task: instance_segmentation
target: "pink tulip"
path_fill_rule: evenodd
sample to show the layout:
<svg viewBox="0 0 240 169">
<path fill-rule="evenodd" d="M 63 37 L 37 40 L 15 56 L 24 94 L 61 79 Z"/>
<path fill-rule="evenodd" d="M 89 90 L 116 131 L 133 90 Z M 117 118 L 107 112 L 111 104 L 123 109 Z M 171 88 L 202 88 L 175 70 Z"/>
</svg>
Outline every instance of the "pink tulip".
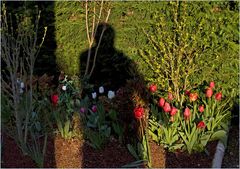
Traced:
<svg viewBox="0 0 240 169">
<path fill-rule="evenodd" d="M 92 111 L 95 112 L 97 112 L 97 106 L 95 105 L 92 106 Z"/>
<path fill-rule="evenodd" d="M 187 107 L 186 107 L 184 112 L 184 116 L 186 120 L 190 118 L 191 113 L 189 108 Z"/>
<path fill-rule="evenodd" d="M 213 93 L 213 92 L 212 88 L 207 88 L 206 93 L 206 97 L 208 98 L 212 97 Z"/>
<path fill-rule="evenodd" d="M 173 94 L 170 92 L 168 92 L 168 100 L 171 101 L 173 100 Z"/>
<path fill-rule="evenodd" d="M 201 105 L 199 107 L 199 112 L 202 112 L 200 113 L 204 112 L 204 107 L 205 106 Z"/>
<path fill-rule="evenodd" d="M 215 85 L 215 84 L 212 80 L 209 85 L 209 87 L 213 89 Z"/>
<path fill-rule="evenodd" d="M 173 106 L 170 112 L 170 115 L 173 116 L 177 113 L 178 109 L 174 107 Z"/>
<path fill-rule="evenodd" d="M 165 112 L 170 112 L 171 111 L 171 107 L 169 103 L 165 102 L 163 109 Z"/>
<path fill-rule="evenodd" d="M 163 107 L 165 102 L 165 99 L 164 98 L 160 98 L 159 103 L 158 103 L 160 107 Z"/>
</svg>

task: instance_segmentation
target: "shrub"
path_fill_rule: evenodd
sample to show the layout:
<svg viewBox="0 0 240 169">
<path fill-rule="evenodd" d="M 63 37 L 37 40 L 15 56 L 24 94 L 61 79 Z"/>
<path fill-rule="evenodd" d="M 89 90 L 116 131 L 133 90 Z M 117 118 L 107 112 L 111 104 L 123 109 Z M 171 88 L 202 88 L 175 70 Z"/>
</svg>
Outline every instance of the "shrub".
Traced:
<svg viewBox="0 0 240 169">
<path fill-rule="evenodd" d="M 144 29 L 144 32 L 148 38 L 148 45 L 145 45 L 145 49 L 140 49 L 139 52 L 148 67 L 147 71 L 145 74 L 148 81 L 158 84 L 161 89 L 167 92 L 169 91 L 173 92 L 176 98 L 181 104 L 183 100 L 183 91 L 193 88 L 195 85 L 200 84 L 205 80 L 217 80 L 225 89 L 225 91 L 235 90 L 233 94 L 238 95 L 237 83 L 238 84 L 237 80 L 239 69 L 237 66 L 238 46 L 238 32 L 237 25 L 238 16 L 236 12 L 231 10 L 228 2 L 213 2 L 209 3 L 205 2 L 199 2 L 195 3 L 182 1 L 183 2 L 166 2 L 160 11 L 153 12 L 153 22 L 151 25 L 151 29 Z M 235 78 L 228 78 L 230 74 Z M 230 15 L 232 16 L 232 20 L 230 22 Z M 229 63 L 225 61 L 229 59 Z"/>
</svg>

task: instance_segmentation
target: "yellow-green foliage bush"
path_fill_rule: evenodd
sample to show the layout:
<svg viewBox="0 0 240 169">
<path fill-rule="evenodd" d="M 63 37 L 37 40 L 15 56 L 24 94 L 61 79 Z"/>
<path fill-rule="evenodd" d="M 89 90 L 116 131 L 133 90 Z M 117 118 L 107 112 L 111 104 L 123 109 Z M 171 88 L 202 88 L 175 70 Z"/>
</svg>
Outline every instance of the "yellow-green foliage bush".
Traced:
<svg viewBox="0 0 240 169">
<path fill-rule="evenodd" d="M 150 42 L 145 45 L 143 50 L 140 49 L 140 54 L 145 61 L 148 67 L 147 71 L 149 73 L 146 77 L 148 81 L 158 84 L 161 89 L 165 91 L 169 91 L 173 92 L 177 100 L 181 102 L 185 90 L 193 89 L 196 84 L 200 84 L 204 81 L 209 81 L 213 80 L 226 91 L 223 95 L 229 95 L 232 90 L 236 96 L 238 89 L 238 77 L 239 73 L 238 62 L 238 37 L 239 33 L 238 28 L 238 15 L 237 10 L 232 9 L 229 2 L 182 2 L 164 2 L 165 6 L 164 5 L 160 11 L 154 11 L 152 20 L 151 29 L 143 29 Z"/>
<path fill-rule="evenodd" d="M 198 55 L 198 59 L 194 60 L 195 67 L 205 67 L 189 77 L 189 84 L 190 86 L 196 83 L 200 83 L 204 80 L 208 81 L 213 80 L 219 82 L 226 92 L 234 88 L 237 95 L 238 91 L 238 77 L 239 73 L 238 58 L 239 35 L 238 24 L 239 19 L 238 8 L 239 2 L 231 2 L 227 1 L 215 2 L 187 2 L 185 13 L 184 12 L 183 0 L 179 2 L 179 8 L 172 8 L 176 2 L 133 2 L 131 1 L 119 2 L 111 1 L 112 9 L 109 20 L 109 22 L 115 30 L 116 36 L 115 43 L 115 47 L 137 63 L 139 70 L 145 77 L 147 81 L 153 81 L 156 79 L 163 84 L 164 80 L 155 76 L 158 69 L 152 70 L 141 56 L 139 51 L 144 51 L 147 56 L 149 51 L 153 52 L 153 47 L 145 34 L 144 35 L 143 29 L 156 39 L 159 44 L 168 46 L 169 42 L 164 39 L 161 34 L 165 33 L 165 37 L 173 37 L 175 34 L 180 37 L 181 43 L 191 45 L 186 48 L 187 52 L 196 50 L 194 55 Z M 38 2 L 21 2 L 15 3 L 7 2 L 13 12 L 22 12 L 26 9 L 30 10 L 35 3 L 42 11 L 42 28 L 48 25 L 48 32 L 37 62 L 40 66 L 35 70 L 39 72 L 41 68 L 48 72 L 54 69 L 52 62 L 57 62 L 58 71 L 63 70 L 66 74 L 73 75 L 79 74 L 79 55 L 88 48 L 85 24 L 85 2 L 71 1 Z M 174 30 L 174 9 L 178 14 L 179 22 L 185 21 L 185 31 L 181 32 L 182 28 L 178 28 L 178 30 Z M 164 90 L 168 90 L 168 85 L 161 85 Z M 50 65 L 50 69 L 46 69 L 46 64 Z M 159 58 L 163 51 L 159 50 Z M 177 54 L 173 50 L 169 53 Z M 54 40 L 47 43 L 50 39 Z M 174 47 L 169 46 L 171 50 Z"/>
</svg>

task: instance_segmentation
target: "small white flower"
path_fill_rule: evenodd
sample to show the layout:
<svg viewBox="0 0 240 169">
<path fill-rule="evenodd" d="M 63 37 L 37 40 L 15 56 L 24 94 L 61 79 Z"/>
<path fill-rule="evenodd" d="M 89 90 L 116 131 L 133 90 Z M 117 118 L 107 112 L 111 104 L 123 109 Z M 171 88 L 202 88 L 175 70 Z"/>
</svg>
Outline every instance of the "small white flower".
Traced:
<svg viewBox="0 0 240 169">
<path fill-rule="evenodd" d="M 95 92 L 93 93 L 92 94 L 92 98 L 95 99 L 96 99 L 97 95 L 97 93 Z"/>
<path fill-rule="evenodd" d="M 22 88 L 20 90 L 19 88 L 19 93 L 22 94 L 24 92 Z"/>
<path fill-rule="evenodd" d="M 104 93 L 104 87 L 102 86 L 100 87 L 99 88 L 99 93 Z"/>
<path fill-rule="evenodd" d="M 66 85 L 62 86 L 62 90 L 65 91 L 66 91 L 66 86 L 64 86 Z"/>
<path fill-rule="evenodd" d="M 24 88 L 24 83 L 22 82 L 21 81 L 20 86 L 23 90 Z"/>
<path fill-rule="evenodd" d="M 21 82 L 21 80 L 19 79 L 17 79 L 17 84 L 20 84 Z"/>
<path fill-rule="evenodd" d="M 115 92 L 110 90 L 109 92 L 108 90 L 108 98 L 111 99 L 115 97 Z"/>
</svg>

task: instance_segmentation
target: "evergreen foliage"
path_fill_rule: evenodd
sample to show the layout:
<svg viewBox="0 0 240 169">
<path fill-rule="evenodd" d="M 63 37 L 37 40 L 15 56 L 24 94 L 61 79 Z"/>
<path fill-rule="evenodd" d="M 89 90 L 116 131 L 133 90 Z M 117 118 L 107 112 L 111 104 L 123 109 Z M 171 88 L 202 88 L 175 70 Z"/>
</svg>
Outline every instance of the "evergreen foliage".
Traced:
<svg viewBox="0 0 240 169">
<path fill-rule="evenodd" d="M 198 39 L 194 39 L 198 47 L 209 52 L 198 53 L 203 55 L 200 60 L 195 62 L 204 67 L 201 71 L 191 77 L 191 84 L 200 83 L 205 80 L 208 81 L 212 80 L 220 82 L 221 86 L 227 90 L 232 88 L 235 89 L 235 96 L 238 92 L 238 84 L 239 68 L 238 61 L 239 33 L 238 26 L 239 17 L 238 10 L 239 2 L 233 1 L 229 1 L 209 2 L 204 1 L 200 2 L 187 2 L 187 10 L 186 23 L 187 32 L 193 32 L 201 28 L 201 34 Z M 69 75 L 79 75 L 80 68 L 79 63 L 80 55 L 88 49 L 87 42 L 85 22 L 85 11 L 84 2 L 72 1 L 38 2 L 32 2 L 21 2 L 15 3 L 7 2 L 8 6 L 13 13 L 20 13 L 23 11 L 31 11 L 33 5 L 38 5 L 42 12 L 42 16 L 40 21 L 42 24 L 42 31 L 44 26 L 48 26 L 48 32 L 37 62 L 36 72 L 44 71 L 50 73 L 57 69 L 58 71 L 62 70 Z M 111 2 L 112 9 L 109 20 L 109 24 L 114 28 L 116 34 L 115 43 L 115 48 L 122 52 L 131 59 L 135 61 L 141 74 L 145 76 L 146 80 L 150 80 L 153 76 L 154 72 L 148 67 L 140 56 L 139 50 L 152 50 L 146 35 L 143 33 L 143 29 L 152 34 L 154 33 L 154 27 L 161 23 L 161 17 L 165 17 L 166 28 L 165 33 L 171 35 L 173 27 L 172 23 L 170 2 L 157 1 L 153 2 L 131 1 Z M 178 15 L 181 17 L 183 9 L 180 6 Z M 157 37 L 160 43 L 164 43 L 160 37 Z"/>
</svg>

